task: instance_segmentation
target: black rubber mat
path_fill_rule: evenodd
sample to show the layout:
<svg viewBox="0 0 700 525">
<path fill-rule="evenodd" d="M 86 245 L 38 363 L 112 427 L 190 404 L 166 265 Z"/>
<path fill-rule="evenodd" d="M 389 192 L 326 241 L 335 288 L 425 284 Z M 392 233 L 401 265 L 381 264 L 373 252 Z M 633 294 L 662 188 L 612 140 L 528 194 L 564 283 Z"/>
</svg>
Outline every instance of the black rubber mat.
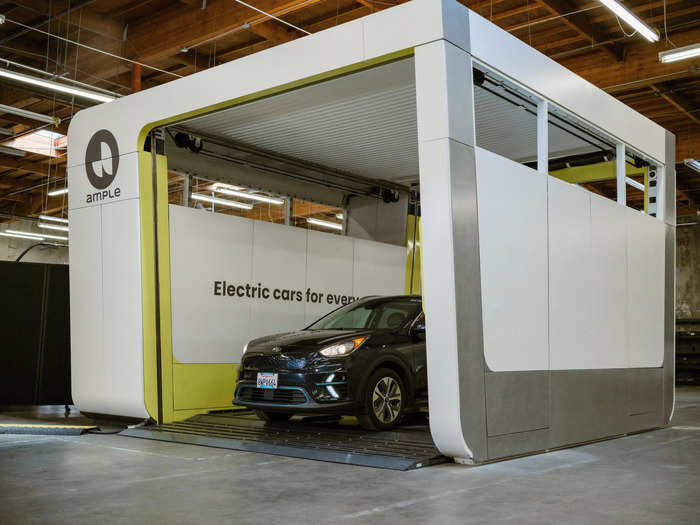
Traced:
<svg viewBox="0 0 700 525">
<path fill-rule="evenodd" d="M 295 418 L 289 422 L 272 424 L 261 421 L 252 414 L 245 412 L 200 415 L 179 423 L 134 428 L 123 431 L 121 435 L 174 442 L 185 443 L 356 465 L 401 470 L 409 470 L 448 461 L 434 446 L 425 420 L 417 422 L 410 422 L 397 430 L 389 432 L 372 432 L 361 429 L 354 418 L 331 418 L 317 417 Z"/>
</svg>

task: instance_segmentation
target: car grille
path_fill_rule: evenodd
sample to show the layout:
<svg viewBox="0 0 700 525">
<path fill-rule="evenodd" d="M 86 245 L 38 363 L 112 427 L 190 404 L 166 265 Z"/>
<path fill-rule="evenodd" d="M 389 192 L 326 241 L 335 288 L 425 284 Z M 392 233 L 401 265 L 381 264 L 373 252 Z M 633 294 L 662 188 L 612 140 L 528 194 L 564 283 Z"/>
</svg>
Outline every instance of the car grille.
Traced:
<svg viewBox="0 0 700 525">
<path fill-rule="evenodd" d="M 303 404 L 307 402 L 307 398 L 302 390 L 295 388 L 288 388 L 266 389 L 245 386 L 240 388 L 238 395 L 238 400 L 242 402 L 261 402 L 292 405 L 297 404 Z"/>
<path fill-rule="evenodd" d="M 283 354 L 269 355 L 250 356 L 245 358 L 243 364 L 243 368 L 248 370 L 265 371 L 290 370 L 297 370 L 302 369 L 306 366 L 307 362 L 305 358 L 293 358 Z"/>
</svg>

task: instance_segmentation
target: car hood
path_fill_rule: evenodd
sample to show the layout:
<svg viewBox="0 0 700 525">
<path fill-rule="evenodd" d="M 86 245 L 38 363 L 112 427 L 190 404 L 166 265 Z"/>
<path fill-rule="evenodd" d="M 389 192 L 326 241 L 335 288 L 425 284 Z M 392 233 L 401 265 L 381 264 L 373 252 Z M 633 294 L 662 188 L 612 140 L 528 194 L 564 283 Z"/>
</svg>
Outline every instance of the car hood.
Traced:
<svg viewBox="0 0 700 525">
<path fill-rule="evenodd" d="M 359 330 L 302 330 L 271 335 L 249 341 L 247 353 L 266 354 L 271 354 L 283 351 L 287 353 L 292 352 L 302 352 L 317 351 L 326 346 L 350 340 L 359 337 L 367 337 L 373 334 L 372 330 L 363 329 Z"/>
</svg>

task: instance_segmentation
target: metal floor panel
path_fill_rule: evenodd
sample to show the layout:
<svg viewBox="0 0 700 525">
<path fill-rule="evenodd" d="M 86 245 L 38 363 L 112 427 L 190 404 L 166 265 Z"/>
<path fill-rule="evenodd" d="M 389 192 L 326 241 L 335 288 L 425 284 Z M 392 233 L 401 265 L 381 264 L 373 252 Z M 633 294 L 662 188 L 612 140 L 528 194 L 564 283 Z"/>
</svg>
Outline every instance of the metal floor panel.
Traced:
<svg viewBox="0 0 700 525">
<path fill-rule="evenodd" d="M 287 423 L 265 423 L 249 412 L 239 412 L 199 415 L 182 422 L 129 429 L 122 431 L 121 435 L 166 441 L 280 455 L 348 464 L 400 470 L 409 470 L 447 461 L 434 446 L 427 424 L 419 414 L 397 430 L 388 432 L 372 432 L 361 429 L 354 418 L 335 418 L 315 417 L 295 418 Z"/>
</svg>

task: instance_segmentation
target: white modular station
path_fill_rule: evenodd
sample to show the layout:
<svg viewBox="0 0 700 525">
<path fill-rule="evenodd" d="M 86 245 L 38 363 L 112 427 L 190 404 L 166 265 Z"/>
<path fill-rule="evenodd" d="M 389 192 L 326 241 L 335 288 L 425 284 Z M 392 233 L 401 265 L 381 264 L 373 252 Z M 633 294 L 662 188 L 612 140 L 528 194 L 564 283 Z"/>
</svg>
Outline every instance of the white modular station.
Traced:
<svg viewBox="0 0 700 525">
<path fill-rule="evenodd" d="M 69 129 L 70 261 L 73 400 L 82 411 L 174 422 L 210 410 L 231 408 L 236 368 L 244 343 L 252 337 L 297 328 L 345 302 L 362 295 L 403 293 L 406 285 L 406 215 L 411 184 L 420 184 L 422 294 L 426 314 L 430 432 L 439 451 L 460 461 L 478 463 L 504 457 L 547 450 L 667 425 L 673 409 L 675 192 L 673 135 L 453 0 L 416 0 L 76 114 Z M 347 204 L 347 195 L 375 185 L 397 196 L 397 202 L 355 198 L 348 207 L 346 235 L 339 236 L 168 204 L 168 171 L 198 175 L 327 204 Z M 614 202 L 555 176 L 549 166 L 561 157 L 610 150 L 617 153 L 618 199 Z M 647 169 L 646 213 L 625 205 L 626 163 Z M 207 139 L 211 149 L 208 156 L 172 145 L 173 128 Z M 234 147 L 268 152 L 265 162 L 226 153 Z"/>
</svg>

